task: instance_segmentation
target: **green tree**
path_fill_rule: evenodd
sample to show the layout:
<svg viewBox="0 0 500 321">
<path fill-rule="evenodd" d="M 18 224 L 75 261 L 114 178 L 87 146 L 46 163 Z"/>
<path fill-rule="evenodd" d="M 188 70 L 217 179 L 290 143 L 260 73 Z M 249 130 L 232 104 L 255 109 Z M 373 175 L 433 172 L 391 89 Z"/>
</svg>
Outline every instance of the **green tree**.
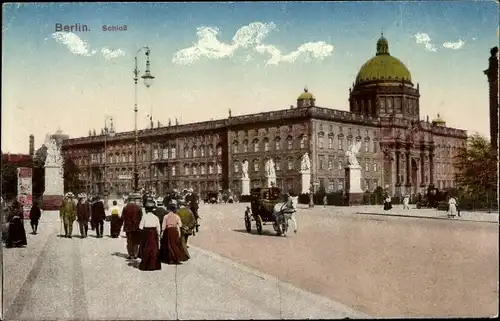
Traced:
<svg viewBox="0 0 500 321">
<path fill-rule="evenodd" d="M 70 191 L 74 193 L 82 190 L 84 185 L 80 178 L 80 170 L 71 158 L 65 156 L 64 161 L 64 181 L 65 193 Z"/>
<path fill-rule="evenodd" d="M 498 177 L 497 170 L 496 152 L 491 149 L 490 144 L 486 138 L 478 134 L 474 134 L 468 138 L 467 144 L 465 148 L 460 149 L 454 160 L 455 169 L 457 169 L 456 180 L 459 186 L 463 189 L 465 193 L 477 201 L 483 200 L 491 203 L 496 201 L 496 187 Z M 492 204 L 484 204 L 489 206 Z"/>
</svg>

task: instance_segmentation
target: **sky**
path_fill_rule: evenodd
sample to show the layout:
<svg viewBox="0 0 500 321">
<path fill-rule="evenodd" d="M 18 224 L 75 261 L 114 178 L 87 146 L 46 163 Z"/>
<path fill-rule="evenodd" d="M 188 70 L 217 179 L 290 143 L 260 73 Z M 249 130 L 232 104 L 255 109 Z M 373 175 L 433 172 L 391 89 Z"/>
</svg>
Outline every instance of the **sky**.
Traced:
<svg viewBox="0 0 500 321">
<path fill-rule="evenodd" d="M 483 70 L 487 69 L 490 48 L 498 45 L 499 16 L 497 1 L 350 2 L 148 3 L 3 4 L 2 16 L 2 152 L 27 153 L 29 134 L 35 134 L 35 149 L 43 145 L 46 135 L 60 129 L 71 137 L 87 136 L 90 128 L 99 133 L 109 115 L 117 131 L 134 130 L 134 59 L 140 47 L 150 47 L 151 74 L 156 78 L 150 89 L 141 82 L 138 86 L 138 122 L 140 130 L 148 125 L 148 114 L 164 125 L 177 118 L 183 124 L 227 117 L 229 107 L 233 116 L 288 108 L 293 105 L 305 86 L 316 96 L 316 106 L 348 111 L 349 89 L 363 63 L 375 55 L 376 43 L 382 31 L 389 42 L 390 53 L 402 61 L 410 70 L 415 85 L 419 82 L 421 119 L 434 118 L 438 112 L 449 126 L 489 136 L 488 105 L 488 82 Z M 87 30 L 57 30 L 57 24 L 87 26 Z M 137 56 L 141 76 L 145 69 L 145 53 L 141 50 Z M 103 30 L 103 26 L 120 27 L 115 31 Z"/>
</svg>

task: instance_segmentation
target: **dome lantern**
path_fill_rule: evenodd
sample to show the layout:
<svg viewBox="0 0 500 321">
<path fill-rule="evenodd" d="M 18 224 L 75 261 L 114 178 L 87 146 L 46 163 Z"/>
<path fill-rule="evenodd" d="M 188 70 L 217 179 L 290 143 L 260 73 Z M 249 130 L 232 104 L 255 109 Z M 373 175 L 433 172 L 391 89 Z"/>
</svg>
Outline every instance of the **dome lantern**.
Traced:
<svg viewBox="0 0 500 321">
<path fill-rule="evenodd" d="M 388 41 L 384 37 L 382 31 L 381 36 L 377 42 L 377 45 L 376 56 L 383 55 L 390 55 L 389 50 L 389 46 Z"/>
<path fill-rule="evenodd" d="M 313 94 L 309 92 L 307 86 L 304 87 L 304 91 L 297 99 L 297 106 L 298 108 L 302 107 L 306 107 L 315 106 L 315 98 Z"/>
</svg>

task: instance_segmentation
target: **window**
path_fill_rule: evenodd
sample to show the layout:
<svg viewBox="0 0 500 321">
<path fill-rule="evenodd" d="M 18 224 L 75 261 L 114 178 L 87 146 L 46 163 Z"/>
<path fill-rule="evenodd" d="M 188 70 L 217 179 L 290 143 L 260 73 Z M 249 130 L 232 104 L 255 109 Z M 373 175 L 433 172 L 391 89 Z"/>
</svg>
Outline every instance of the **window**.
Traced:
<svg viewBox="0 0 500 321">
<path fill-rule="evenodd" d="M 365 163 L 365 171 L 368 172 L 369 170 L 369 164 L 367 160 Z"/>
<path fill-rule="evenodd" d="M 193 175 L 197 175 L 197 166 L 195 165 L 193 165 L 192 169 L 192 173 Z"/>
<path fill-rule="evenodd" d="M 217 164 L 217 174 L 222 174 L 222 165 L 221 164 Z"/>
<path fill-rule="evenodd" d="M 279 140 L 280 139 L 276 140 L 275 144 L 275 148 L 277 151 L 280 150 L 281 145 L 280 147 L 281 141 Z"/>
<path fill-rule="evenodd" d="M 233 153 L 238 153 L 238 145 L 239 144 L 235 143 L 233 145 Z"/>
<path fill-rule="evenodd" d="M 220 155 L 218 156 L 222 155 L 222 148 L 223 147 L 219 146 L 217 148 L 217 155 Z"/>
<path fill-rule="evenodd" d="M 243 145 L 243 151 L 244 153 L 248 152 L 248 143 L 246 140 Z"/>
<path fill-rule="evenodd" d="M 234 168 L 234 173 L 238 173 L 239 171 L 239 166 L 238 162 L 236 162 L 233 164 Z"/>
<path fill-rule="evenodd" d="M 205 146 L 200 146 L 200 155 L 201 157 L 205 157 Z"/>
<path fill-rule="evenodd" d="M 269 151 L 269 143 L 270 142 L 266 141 L 264 143 L 264 149 L 265 151 Z"/>
<path fill-rule="evenodd" d="M 209 174 L 213 174 L 214 173 L 214 169 L 212 164 L 211 163 L 208 167 Z"/>
<path fill-rule="evenodd" d="M 128 162 L 132 162 L 132 154 L 129 154 L 128 157 Z"/>
<path fill-rule="evenodd" d="M 308 136 L 304 135 L 301 137 L 300 144 L 300 148 L 306 148 L 307 137 Z"/>
<path fill-rule="evenodd" d="M 335 184 L 334 181 L 330 180 L 328 183 L 328 190 L 329 192 L 333 192 L 335 188 Z"/>
<path fill-rule="evenodd" d="M 171 158 L 176 158 L 176 148 L 174 147 L 173 146 L 170 150 L 170 154 Z"/>
<path fill-rule="evenodd" d="M 351 148 L 353 143 L 352 138 L 348 138 L 347 141 L 347 148 Z"/>
<path fill-rule="evenodd" d="M 281 161 L 280 159 L 276 159 L 275 162 L 275 170 L 277 171 L 281 170 L 281 164 L 280 166 L 281 162 Z"/>
<path fill-rule="evenodd" d="M 154 149 L 153 152 L 153 158 L 154 160 L 158 159 L 158 149 Z"/>
<path fill-rule="evenodd" d="M 288 149 L 292 149 L 293 147 L 293 142 L 292 138 L 289 138 L 287 141 L 287 147 Z"/>
<path fill-rule="evenodd" d="M 341 170 L 343 165 L 341 160 L 339 160 L 338 163 L 338 169 Z"/>
<path fill-rule="evenodd" d="M 344 188 L 344 184 L 343 179 L 339 179 L 338 182 L 338 186 L 337 184 L 338 188 L 336 189 L 340 190 L 343 190 Z"/>
<path fill-rule="evenodd" d="M 329 149 L 333 149 L 334 148 L 333 145 L 334 144 L 333 141 L 334 143 L 333 137 L 330 136 L 328 139 L 328 147 Z"/>
<path fill-rule="evenodd" d="M 213 156 L 214 153 L 213 146 L 209 146 L 209 156 Z"/>
<path fill-rule="evenodd" d="M 258 140 L 254 140 L 253 144 L 254 150 L 254 152 L 259 152 L 259 142 Z"/>
<path fill-rule="evenodd" d="M 172 166 L 171 171 L 172 176 L 176 176 L 176 167 L 174 166 Z"/>
<path fill-rule="evenodd" d="M 253 162 L 254 167 L 254 171 L 257 172 L 259 171 L 259 164 L 257 160 Z"/>
<path fill-rule="evenodd" d="M 322 135 L 318 135 L 318 147 L 320 148 L 324 148 L 324 136 L 321 134 Z"/>
<path fill-rule="evenodd" d="M 364 148 L 364 150 L 367 154 L 369 151 L 369 141 L 367 141 L 369 140 L 365 141 Z"/>
<path fill-rule="evenodd" d="M 377 141 L 373 141 L 373 151 L 374 153 L 378 152 L 378 143 Z"/>
<path fill-rule="evenodd" d="M 333 168 L 333 163 L 332 159 L 329 159 L 328 162 L 328 170 L 334 169 Z"/>
<path fill-rule="evenodd" d="M 324 169 L 324 156 L 319 156 L 319 169 L 322 170 Z"/>
<path fill-rule="evenodd" d="M 288 170 L 293 170 L 293 160 L 290 158 L 288 158 L 287 163 Z"/>
<path fill-rule="evenodd" d="M 343 141 L 341 137 L 339 137 L 338 140 L 338 150 L 343 150 Z"/>
<path fill-rule="evenodd" d="M 377 164 L 375 161 L 373 164 L 373 171 L 376 172 L 377 170 Z"/>
<path fill-rule="evenodd" d="M 197 157 L 197 147 L 195 146 L 193 146 L 192 151 L 192 155 L 193 157 Z"/>
<path fill-rule="evenodd" d="M 186 164 L 185 169 L 185 175 L 189 175 L 189 168 Z"/>
<path fill-rule="evenodd" d="M 200 169 L 201 175 L 205 175 L 206 173 L 206 165 L 204 164 L 203 163 L 200 167 Z"/>
</svg>

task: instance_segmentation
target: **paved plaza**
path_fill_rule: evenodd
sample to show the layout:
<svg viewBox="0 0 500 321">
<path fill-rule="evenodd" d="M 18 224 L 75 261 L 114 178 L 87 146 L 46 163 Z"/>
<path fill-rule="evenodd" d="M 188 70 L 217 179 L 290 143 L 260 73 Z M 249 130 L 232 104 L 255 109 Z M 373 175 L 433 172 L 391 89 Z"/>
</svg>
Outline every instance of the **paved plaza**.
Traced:
<svg viewBox="0 0 500 321">
<path fill-rule="evenodd" d="M 395 216 L 364 214 L 378 212 L 377 207 L 329 207 L 317 206 L 312 209 L 302 205 L 297 216 L 300 231 L 278 238 L 270 225 L 265 225 L 263 235 L 257 235 L 254 223 L 250 234 L 245 231 L 243 215 L 246 204 L 201 205 L 200 213 L 202 217 L 200 233 L 190 239 L 192 259 L 181 266 L 162 265 L 162 271 L 143 272 L 125 258 L 126 238 L 109 239 L 109 224 L 105 224 L 105 238 L 95 239 L 92 231 L 86 240 L 59 238 L 60 225 L 56 211 L 43 213 L 39 235 L 28 235 L 28 246 L 23 249 L 3 249 L 4 287 L 4 319 L 14 320 L 76 319 L 81 320 L 116 319 L 254 319 L 395 317 L 480 316 L 496 316 L 498 309 L 498 224 L 485 222 L 422 218 L 433 210 L 409 210 L 414 217 L 398 217 L 399 207 L 390 212 Z M 31 230 L 26 222 L 27 233 Z"/>
</svg>

